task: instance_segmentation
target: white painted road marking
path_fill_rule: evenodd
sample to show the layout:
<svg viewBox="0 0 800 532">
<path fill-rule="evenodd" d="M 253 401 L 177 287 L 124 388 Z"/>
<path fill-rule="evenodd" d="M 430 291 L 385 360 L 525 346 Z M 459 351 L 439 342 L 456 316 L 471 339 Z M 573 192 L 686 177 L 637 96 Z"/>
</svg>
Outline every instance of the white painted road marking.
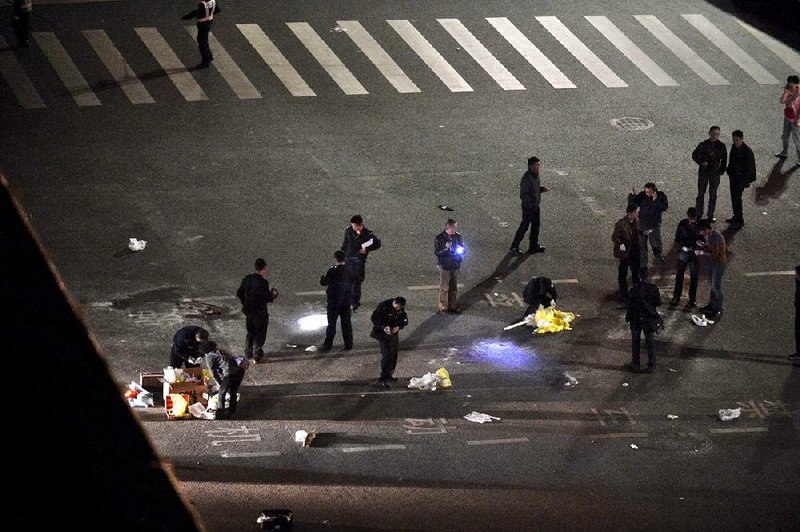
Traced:
<svg viewBox="0 0 800 532">
<path fill-rule="evenodd" d="M 473 90 L 470 86 L 426 39 L 408 20 L 388 20 L 387 22 L 448 88 L 452 92 L 469 92 Z"/>
<path fill-rule="evenodd" d="M 585 18 L 637 67 L 658 86 L 676 86 L 679 84 L 670 76 L 634 43 L 615 25 L 606 16 L 586 16 Z"/>
<path fill-rule="evenodd" d="M 280 51 L 257 24 L 237 24 L 236 26 L 256 51 L 293 96 L 299 97 L 316 96 L 314 92 L 308 85 Z"/>
<path fill-rule="evenodd" d="M 282 454 L 276 451 L 258 452 L 235 452 L 223 451 L 220 456 L 223 458 L 241 458 L 264 457 L 268 457 L 279 456 Z"/>
<path fill-rule="evenodd" d="M 738 19 L 735 21 L 759 40 L 763 44 L 788 65 L 789 65 L 793 72 L 800 72 L 800 53 L 769 35 Z"/>
<path fill-rule="evenodd" d="M 338 25 L 345 30 L 350 38 L 361 50 L 365 55 L 394 87 L 399 93 L 416 93 L 421 92 L 414 82 L 410 79 L 390 56 L 366 30 L 358 21 L 337 21 Z"/>
<path fill-rule="evenodd" d="M 197 101 L 208 100 L 207 96 L 156 28 L 148 27 L 134 28 L 143 42 L 186 101 Z"/>
<path fill-rule="evenodd" d="M 473 440 L 467 441 L 467 445 L 491 445 L 498 444 L 521 443 L 529 443 L 530 440 L 527 438 L 510 438 L 508 439 L 480 440 Z"/>
<path fill-rule="evenodd" d="M 46 106 L 31 81 L 14 55 L 10 50 L 0 52 L 0 72 L 9 85 L 17 100 L 23 108 L 30 109 L 45 108 Z M 7 49 L 10 47 L 1 34 L 0 37 L 0 48 Z"/>
<path fill-rule="evenodd" d="M 747 277 L 766 276 L 782 276 L 795 275 L 795 272 L 792 270 L 787 270 L 783 271 L 779 271 L 757 272 L 747 272 L 743 274 Z"/>
<path fill-rule="evenodd" d="M 121 89 L 133 104 L 152 104 L 154 100 L 135 73 L 108 36 L 104 30 L 82 30 L 83 34 Z"/>
<path fill-rule="evenodd" d="M 525 90 L 525 88 L 487 48 L 457 19 L 436 19 L 444 28 L 479 65 L 505 90 Z"/>
<path fill-rule="evenodd" d="M 554 88 L 576 88 L 575 84 L 569 80 L 557 66 L 551 61 L 515 26 L 505 17 L 485 19 L 529 62 Z"/>
<path fill-rule="evenodd" d="M 394 444 L 388 444 L 384 445 L 372 445 L 353 447 L 346 447 L 342 448 L 342 452 L 348 453 L 357 452 L 375 451 L 384 450 L 401 450 L 406 449 L 406 445 Z"/>
<path fill-rule="evenodd" d="M 101 103 L 91 88 L 53 32 L 32 32 L 33 37 L 76 102 L 80 106 L 99 106 Z"/>
<path fill-rule="evenodd" d="M 681 16 L 685 19 L 710 41 L 721 51 L 731 59 L 756 81 L 760 84 L 779 84 L 778 80 L 767 71 L 739 46 L 706 18 L 702 15 L 698 14 L 685 14 Z"/>
<path fill-rule="evenodd" d="M 209 33 L 209 40 L 210 46 L 214 54 L 214 60 L 212 64 L 240 99 L 258 99 L 262 97 L 260 93 L 234 61 L 230 55 L 219 42 L 216 38 L 213 33 Z M 185 27 L 194 40 L 197 36 L 197 25 L 194 25 Z"/>
<path fill-rule="evenodd" d="M 744 428 L 715 428 L 709 429 L 709 432 L 713 434 L 743 433 L 755 433 L 768 432 L 769 429 L 766 427 L 748 427 Z"/>
<path fill-rule="evenodd" d="M 407 286 L 407 290 L 438 290 L 441 286 L 437 284 L 435 285 L 415 285 Z M 463 288 L 464 284 L 458 282 L 457 287 L 459 288 Z"/>
<path fill-rule="evenodd" d="M 671 51 L 685 64 L 706 82 L 712 85 L 729 85 L 729 82 L 661 22 L 657 17 L 650 15 L 639 15 L 634 17 L 654 36 Z"/>
<path fill-rule="evenodd" d="M 626 83 L 613 72 L 610 68 L 581 41 L 555 16 L 540 16 L 535 18 L 554 37 L 586 68 L 599 80 L 607 87 L 612 88 L 628 87 Z"/>
<path fill-rule="evenodd" d="M 634 438 L 648 438 L 650 434 L 646 433 L 642 433 L 638 432 L 636 433 L 630 432 L 632 433 L 618 433 L 596 434 L 592 434 L 588 436 L 591 439 L 611 439 Z"/>
<path fill-rule="evenodd" d="M 326 291 L 324 290 L 320 290 L 318 291 L 311 291 L 295 292 L 293 293 L 297 296 L 311 296 L 322 295 L 326 295 Z"/>
</svg>

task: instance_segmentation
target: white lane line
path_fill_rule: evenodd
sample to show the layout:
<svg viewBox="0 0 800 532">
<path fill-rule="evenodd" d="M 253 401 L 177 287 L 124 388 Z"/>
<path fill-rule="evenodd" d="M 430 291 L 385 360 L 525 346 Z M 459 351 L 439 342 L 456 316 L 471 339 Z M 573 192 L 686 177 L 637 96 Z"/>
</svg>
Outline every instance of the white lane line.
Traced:
<svg viewBox="0 0 800 532">
<path fill-rule="evenodd" d="M 235 452 L 223 451 L 220 456 L 223 458 L 243 458 L 262 457 L 266 457 L 281 456 L 281 452 L 274 451 L 260 452 Z M 216 54 L 215 59 L 216 61 Z"/>
<path fill-rule="evenodd" d="M 76 102 L 80 106 L 99 106 L 101 103 L 79 70 L 53 32 L 32 32 L 33 37 Z"/>
<path fill-rule="evenodd" d="M 337 21 L 338 25 L 343 28 L 351 39 L 399 93 L 417 93 L 422 92 L 389 55 L 358 21 Z"/>
<path fill-rule="evenodd" d="M 782 276 L 795 275 L 795 272 L 792 270 L 786 270 L 784 271 L 779 271 L 757 272 L 747 272 L 743 274 L 746 277 L 773 276 Z"/>
<path fill-rule="evenodd" d="M 467 445 L 491 445 L 498 444 L 521 443 L 529 443 L 530 440 L 527 438 L 510 438 L 508 439 L 482 440 L 473 440 L 467 441 Z"/>
<path fill-rule="evenodd" d="M 612 439 L 635 438 L 648 438 L 650 434 L 646 433 L 618 433 L 596 434 L 590 434 L 588 437 L 591 439 Z"/>
<path fill-rule="evenodd" d="M 769 429 L 766 427 L 750 427 L 746 428 L 715 428 L 709 429 L 709 432 L 713 434 L 745 433 L 755 433 L 768 432 Z"/>
<path fill-rule="evenodd" d="M 207 96 L 157 29 L 152 27 L 142 27 L 134 29 L 145 45 L 186 101 L 197 101 L 208 100 Z"/>
<path fill-rule="evenodd" d="M 236 26 L 256 51 L 293 96 L 297 97 L 316 96 L 314 92 L 308 85 L 280 51 L 257 24 L 237 24 Z"/>
<path fill-rule="evenodd" d="M 437 284 L 435 285 L 415 285 L 407 286 L 407 290 L 437 290 L 441 287 Z M 463 288 L 464 284 L 458 282 L 457 287 L 459 288 Z"/>
<path fill-rule="evenodd" d="M 409 46 L 447 87 L 452 92 L 469 92 L 473 90 L 469 85 L 414 26 L 407 20 L 387 20 L 387 22 Z"/>
<path fill-rule="evenodd" d="M 617 88 L 629 86 L 611 70 L 607 65 L 584 44 L 555 16 L 539 16 L 535 18 L 554 37 L 586 68 L 599 80 L 607 87 L 612 88 Z"/>
<path fill-rule="evenodd" d="M 310 25 L 306 22 L 286 23 L 289 28 L 315 58 L 346 95 L 359 95 L 368 94 L 368 92 Z"/>
<path fill-rule="evenodd" d="M 372 445 L 352 447 L 346 447 L 342 448 L 342 452 L 348 453 L 357 452 L 377 451 L 382 450 L 401 450 L 406 449 L 406 445 L 394 444 L 389 444 L 385 445 Z"/>
<path fill-rule="evenodd" d="M 258 99 L 263 98 L 261 94 L 234 61 L 230 55 L 219 42 L 212 32 L 209 36 L 210 46 L 214 54 L 214 60 L 211 64 L 218 71 L 238 97 L 240 99 Z M 194 40 L 197 36 L 197 29 L 196 25 L 186 26 L 186 29 Z"/>
<path fill-rule="evenodd" d="M 576 85 L 567 78 L 565 74 L 561 71 L 515 26 L 505 17 L 485 19 L 520 53 L 554 88 L 576 88 Z"/>
<path fill-rule="evenodd" d="M 326 295 L 326 291 L 324 290 L 320 290 L 316 291 L 308 291 L 294 292 L 294 295 L 299 296 L 311 296 L 322 295 Z"/>
<path fill-rule="evenodd" d="M 554 284 L 579 284 L 579 280 L 577 279 L 572 278 L 570 279 L 558 279 L 552 280 L 553 285 Z M 529 281 L 521 281 L 520 284 L 523 285 L 527 285 Z"/>
<path fill-rule="evenodd" d="M 711 42 L 721 51 L 731 59 L 757 82 L 760 84 L 779 84 L 778 80 L 773 76 L 732 40 L 704 16 L 700 14 L 683 14 L 682 17 L 686 20 Z"/>
<path fill-rule="evenodd" d="M 661 22 L 657 17 L 650 15 L 638 15 L 634 17 L 654 36 L 665 46 L 671 51 L 686 65 L 705 81 L 711 85 L 729 85 L 729 82 Z"/>
<path fill-rule="evenodd" d="M 36 90 L 32 82 L 12 52 L 8 51 L 0 52 L 0 73 L 9 85 L 17 100 L 22 107 L 26 109 L 31 109 L 46 108 L 45 104 Z M 9 48 L 7 41 L 0 34 L 0 48 L 7 49 Z"/>
<path fill-rule="evenodd" d="M 788 65 L 790 66 L 793 72 L 800 72 L 800 53 L 769 35 L 740 20 L 736 19 L 737 22 L 754 36 L 764 45 Z"/>
<path fill-rule="evenodd" d="M 479 65 L 505 90 L 525 90 L 525 88 L 513 75 L 458 19 L 436 19 L 444 28 Z"/>
<path fill-rule="evenodd" d="M 590 24 L 591 24 L 640 70 L 658 86 L 678 86 L 678 83 L 659 66 L 642 50 L 632 41 L 614 24 L 606 16 L 584 16 Z"/>
<path fill-rule="evenodd" d="M 132 104 L 152 104 L 154 100 L 135 73 L 108 36 L 104 30 L 82 30 L 83 34 L 114 79 L 128 98 Z"/>
</svg>

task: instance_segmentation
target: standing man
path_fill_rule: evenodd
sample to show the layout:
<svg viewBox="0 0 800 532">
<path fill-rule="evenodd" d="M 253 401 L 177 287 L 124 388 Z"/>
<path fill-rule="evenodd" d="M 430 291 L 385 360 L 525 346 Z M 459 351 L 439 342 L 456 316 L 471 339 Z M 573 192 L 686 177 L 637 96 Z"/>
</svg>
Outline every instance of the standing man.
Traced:
<svg viewBox="0 0 800 532">
<path fill-rule="evenodd" d="M 218 348 L 216 342 L 205 342 L 201 348 L 206 355 L 207 363 L 214 379 L 219 384 L 219 390 L 217 396 L 218 406 L 216 410 L 215 419 L 230 419 L 234 417 L 238 403 L 238 391 L 243 379 L 247 365 L 246 361 L 235 357 L 227 351 Z M 229 394 L 230 400 L 226 412 L 226 398 Z"/>
<path fill-rule="evenodd" d="M 209 332 L 198 326 L 185 326 L 177 331 L 174 336 L 172 346 L 169 365 L 175 368 L 179 368 L 184 367 L 188 368 L 199 367 L 199 364 L 193 361 L 195 359 L 203 355 L 200 349 L 201 344 L 209 339 Z"/>
<path fill-rule="evenodd" d="M 688 266 L 690 274 L 690 280 L 687 306 L 691 308 L 696 306 L 696 297 L 699 267 L 699 258 L 694 252 L 698 247 L 698 242 L 703 238 L 697 224 L 698 220 L 696 208 L 691 206 L 687 211 L 687 218 L 680 221 L 676 230 L 675 241 L 679 248 L 677 255 L 677 264 L 674 293 L 670 305 L 677 306 L 680 302 L 683 288 L 685 272 Z"/>
<path fill-rule="evenodd" d="M 545 252 L 545 247 L 539 244 L 540 218 L 540 205 L 541 193 L 550 191 L 547 187 L 542 186 L 539 177 L 540 161 L 536 156 L 528 158 L 528 169 L 521 178 L 520 187 L 520 194 L 522 214 L 522 219 L 511 245 L 509 255 L 521 256 L 523 253 L 519 247 L 530 225 L 529 245 L 528 254 Z"/>
<path fill-rule="evenodd" d="M 796 165 L 800 165 L 800 78 L 796 75 L 791 75 L 787 77 L 787 83 L 783 93 L 780 98 L 780 103 L 784 105 L 784 116 L 782 137 L 783 149 L 778 153 L 774 155 L 777 157 L 783 159 L 787 158 L 789 149 L 789 142 L 791 137 L 795 146 L 797 154 L 797 161 Z"/>
<path fill-rule="evenodd" d="M 435 237 L 434 250 L 438 263 L 440 274 L 439 301 L 438 305 L 439 313 L 443 315 L 449 313 L 462 314 L 457 305 L 457 274 L 466 250 L 462 237 L 457 231 L 457 222 L 453 219 L 448 219 L 443 232 Z"/>
<path fill-rule="evenodd" d="M 795 311 L 795 325 L 794 329 L 796 348 L 795 353 L 788 356 L 788 359 L 794 361 L 796 364 L 800 359 L 800 265 L 797 265 L 795 269 L 795 297 L 794 301 Z"/>
<path fill-rule="evenodd" d="M 404 309 L 406 304 L 406 299 L 400 296 L 381 302 L 371 316 L 371 321 L 374 326 L 370 336 L 379 341 L 381 352 L 381 374 L 379 381 L 382 388 L 390 388 L 390 383 L 398 380 L 393 376 L 397 363 L 399 343 L 399 331 L 408 324 L 408 319 Z"/>
<path fill-rule="evenodd" d="M 29 22 L 32 9 L 32 0 L 13 0 L 12 7 L 12 19 L 11 24 L 17 40 L 20 47 L 28 47 L 29 29 Z"/>
<path fill-rule="evenodd" d="M 704 249 L 698 249 L 694 251 L 696 255 L 710 255 L 709 272 L 709 276 L 711 284 L 710 301 L 707 305 L 699 309 L 708 320 L 714 321 L 723 311 L 723 302 L 722 281 L 726 268 L 726 243 L 724 237 L 720 232 L 713 229 L 709 220 L 703 220 L 698 223 L 699 230 L 705 241 Z"/>
<path fill-rule="evenodd" d="M 626 215 L 616 222 L 612 236 L 614 245 L 613 256 L 619 260 L 618 271 L 618 283 L 620 297 L 626 301 L 628 297 L 627 274 L 629 268 L 631 272 L 633 285 L 637 285 L 639 278 L 640 257 L 639 250 L 639 238 L 638 207 L 634 204 L 629 204 L 626 209 Z"/>
<path fill-rule="evenodd" d="M 655 184 L 651 182 L 645 184 L 644 190 L 636 194 L 633 188 L 628 197 L 628 203 L 637 205 L 639 209 L 639 234 L 640 268 L 648 268 L 648 240 L 653 250 L 654 255 L 662 264 L 666 261 L 662 254 L 662 243 L 660 230 L 662 221 L 662 213 L 668 209 L 668 200 L 666 194 L 658 190 Z"/>
<path fill-rule="evenodd" d="M 644 332 L 648 361 L 647 369 L 643 371 L 650 374 L 654 370 L 656 361 L 653 340 L 653 334 L 664 324 L 656 308 L 661 305 L 660 293 L 657 286 L 647 281 L 647 270 L 641 270 L 640 282 L 632 287 L 629 292 L 626 319 L 630 324 L 632 339 L 632 361 L 627 367 L 634 372 L 642 372 L 640 365 L 640 358 L 641 336 Z"/>
<path fill-rule="evenodd" d="M 329 351 L 332 347 L 332 343 L 336 333 L 337 320 L 341 318 L 341 328 L 345 346 L 345 350 L 351 350 L 353 346 L 353 337 L 351 321 L 351 294 L 353 282 L 353 276 L 346 266 L 345 252 L 337 250 L 333 253 L 337 264 L 330 268 L 320 279 L 320 285 L 326 286 L 327 302 L 327 329 L 322 351 Z"/>
<path fill-rule="evenodd" d="M 268 273 L 265 260 L 259 257 L 254 263 L 255 273 L 248 274 L 242 280 L 236 295 L 242 304 L 242 311 L 246 317 L 246 325 L 247 333 L 246 338 L 245 357 L 254 357 L 257 363 L 264 357 L 263 348 L 266 338 L 269 319 L 268 304 L 276 299 L 279 291 L 275 288 L 270 289 L 269 283 L 265 278 Z"/>
<path fill-rule="evenodd" d="M 344 239 L 341 249 L 346 254 L 347 266 L 353 276 L 353 285 L 351 299 L 352 308 L 353 312 L 357 311 L 361 303 L 361 285 L 365 278 L 365 266 L 368 253 L 381 248 L 381 242 L 372 231 L 366 228 L 363 223 L 363 218 L 359 213 L 351 218 L 350 225 L 345 232 Z"/>
<path fill-rule="evenodd" d="M 201 62 L 196 68 L 208 68 L 211 62 L 214 58 L 209 46 L 208 40 L 213 20 L 215 14 L 221 11 L 217 5 L 216 0 L 199 0 L 197 9 L 186 14 L 181 18 L 184 20 L 196 19 L 197 33 L 197 41 L 201 57 Z"/>
<path fill-rule="evenodd" d="M 695 206 L 699 218 L 703 218 L 705 191 L 709 191 L 707 218 L 716 223 L 715 211 L 717 192 L 720 181 L 720 177 L 725 170 L 727 163 L 727 148 L 720 140 L 720 126 L 712 126 L 709 130 L 709 138 L 698 144 L 692 154 L 692 158 L 698 165 L 698 193 Z"/>
<path fill-rule="evenodd" d="M 735 130 L 732 134 L 732 146 L 730 151 L 729 160 L 726 171 L 729 176 L 730 183 L 731 201 L 733 216 L 726 221 L 734 231 L 741 229 L 744 225 L 742 199 L 744 189 L 750 187 L 750 184 L 756 180 L 756 168 L 753 151 L 743 140 L 743 131 Z"/>
</svg>

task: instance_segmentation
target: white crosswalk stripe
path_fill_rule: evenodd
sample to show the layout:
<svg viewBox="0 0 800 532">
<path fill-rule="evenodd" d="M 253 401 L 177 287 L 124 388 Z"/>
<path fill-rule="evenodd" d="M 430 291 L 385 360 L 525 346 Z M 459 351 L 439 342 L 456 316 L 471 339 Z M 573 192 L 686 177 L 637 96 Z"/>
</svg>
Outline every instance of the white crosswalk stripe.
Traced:
<svg viewBox="0 0 800 532">
<path fill-rule="evenodd" d="M 736 21 L 789 66 L 794 73 L 800 72 L 800 53 L 769 35 L 757 29 L 741 20 L 737 19 Z"/>
<path fill-rule="evenodd" d="M 262 97 L 260 93 L 234 61 L 230 55 L 215 37 L 213 33 L 209 33 L 209 42 L 214 58 L 212 64 L 240 99 L 258 99 Z M 187 31 L 191 35 L 193 39 L 197 39 L 197 28 L 195 24 L 191 26 L 186 26 Z"/>
<path fill-rule="evenodd" d="M 537 21 L 571 53 L 586 68 L 599 80 L 607 87 L 612 88 L 619 88 L 629 86 L 618 76 L 595 54 L 581 41 L 555 16 L 537 16 Z"/>
<path fill-rule="evenodd" d="M 137 34 L 186 101 L 197 101 L 208 100 L 207 96 L 163 37 L 156 28 L 144 27 L 135 29 Z"/>
<path fill-rule="evenodd" d="M 154 100 L 104 30 L 83 30 L 82 33 L 93 48 L 114 79 L 128 98 L 134 104 L 153 104 Z"/>
<path fill-rule="evenodd" d="M 365 55 L 395 88 L 399 93 L 416 93 L 421 92 L 415 83 L 411 80 L 388 54 L 358 21 L 337 21 L 338 24 L 361 50 Z"/>
<path fill-rule="evenodd" d="M 778 80 L 767 71 L 731 39 L 712 23 L 704 16 L 700 14 L 685 14 L 681 16 L 685 19 L 720 50 L 730 58 L 759 84 L 779 84 Z"/>
<path fill-rule="evenodd" d="M 315 92 L 311 89 L 286 58 L 257 24 L 237 24 L 236 26 L 256 51 L 293 96 L 299 97 L 316 96 Z"/>
<path fill-rule="evenodd" d="M 31 32 L 34 38 L 71 95 L 79 106 L 99 106 L 101 103 L 61 43 L 53 32 Z"/>
<path fill-rule="evenodd" d="M 506 18 L 501 17 L 496 18 L 487 18 L 487 20 L 515 49 L 521 55 L 555 88 L 576 88 L 576 85 L 551 61 L 515 26 Z"/>
<path fill-rule="evenodd" d="M 413 25 L 407 20 L 388 20 L 387 22 L 448 88 L 452 92 L 472 92 L 472 88 Z"/>
<path fill-rule="evenodd" d="M 496 82 L 505 90 L 525 90 L 525 88 L 495 57 L 458 19 L 436 19 L 445 29 Z"/>
<path fill-rule="evenodd" d="M 605 37 L 639 69 L 658 86 L 676 86 L 679 84 L 660 67 L 634 43 L 615 25 L 606 16 L 586 16 L 587 21 L 595 27 Z"/>
<path fill-rule="evenodd" d="M 336 55 L 309 24 L 304 22 L 286 23 L 289 28 L 315 58 L 346 95 L 359 95 L 368 94 L 368 92 Z"/>
<path fill-rule="evenodd" d="M 33 84 L 12 52 L 7 51 L 5 52 L 0 52 L 0 73 L 9 85 L 19 104 L 26 109 L 32 109 L 45 108 L 46 106 Z M 0 37 L 0 48 L 9 48 L 8 44 L 1 34 Z"/>
<path fill-rule="evenodd" d="M 665 46 L 670 50 L 685 64 L 710 85 L 727 85 L 731 84 L 661 22 L 657 17 L 649 15 L 639 15 L 634 17 L 652 34 Z"/>
</svg>

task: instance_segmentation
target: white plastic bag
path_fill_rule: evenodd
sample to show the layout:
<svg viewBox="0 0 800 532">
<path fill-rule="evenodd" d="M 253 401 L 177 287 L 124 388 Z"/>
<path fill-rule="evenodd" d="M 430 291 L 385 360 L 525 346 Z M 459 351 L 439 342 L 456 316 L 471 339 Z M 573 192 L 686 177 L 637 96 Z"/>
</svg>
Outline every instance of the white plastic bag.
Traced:
<svg viewBox="0 0 800 532">
<path fill-rule="evenodd" d="M 163 371 L 165 381 L 170 384 L 173 384 L 177 382 L 177 377 L 175 369 L 171 366 L 167 366 Z"/>
<path fill-rule="evenodd" d="M 139 240 L 135 238 L 130 238 L 128 246 L 132 252 L 136 252 L 144 250 L 148 241 L 143 240 Z"/>
<path fill-rule="evenodd" d="M 734 409 L 719 409 L 719 419 L 726 422 L 740 417 L 741 413 L 741 408 Z"/>
<path fill-rule="evenodd" d="M 424 376 L 411 378 L 409 383 L 408 388 L 414 388 L 424 390 L 435 391 L 437 387 L 442 381 L 443 379 L 434 373 L 427 372 Z"/>
</svg>

